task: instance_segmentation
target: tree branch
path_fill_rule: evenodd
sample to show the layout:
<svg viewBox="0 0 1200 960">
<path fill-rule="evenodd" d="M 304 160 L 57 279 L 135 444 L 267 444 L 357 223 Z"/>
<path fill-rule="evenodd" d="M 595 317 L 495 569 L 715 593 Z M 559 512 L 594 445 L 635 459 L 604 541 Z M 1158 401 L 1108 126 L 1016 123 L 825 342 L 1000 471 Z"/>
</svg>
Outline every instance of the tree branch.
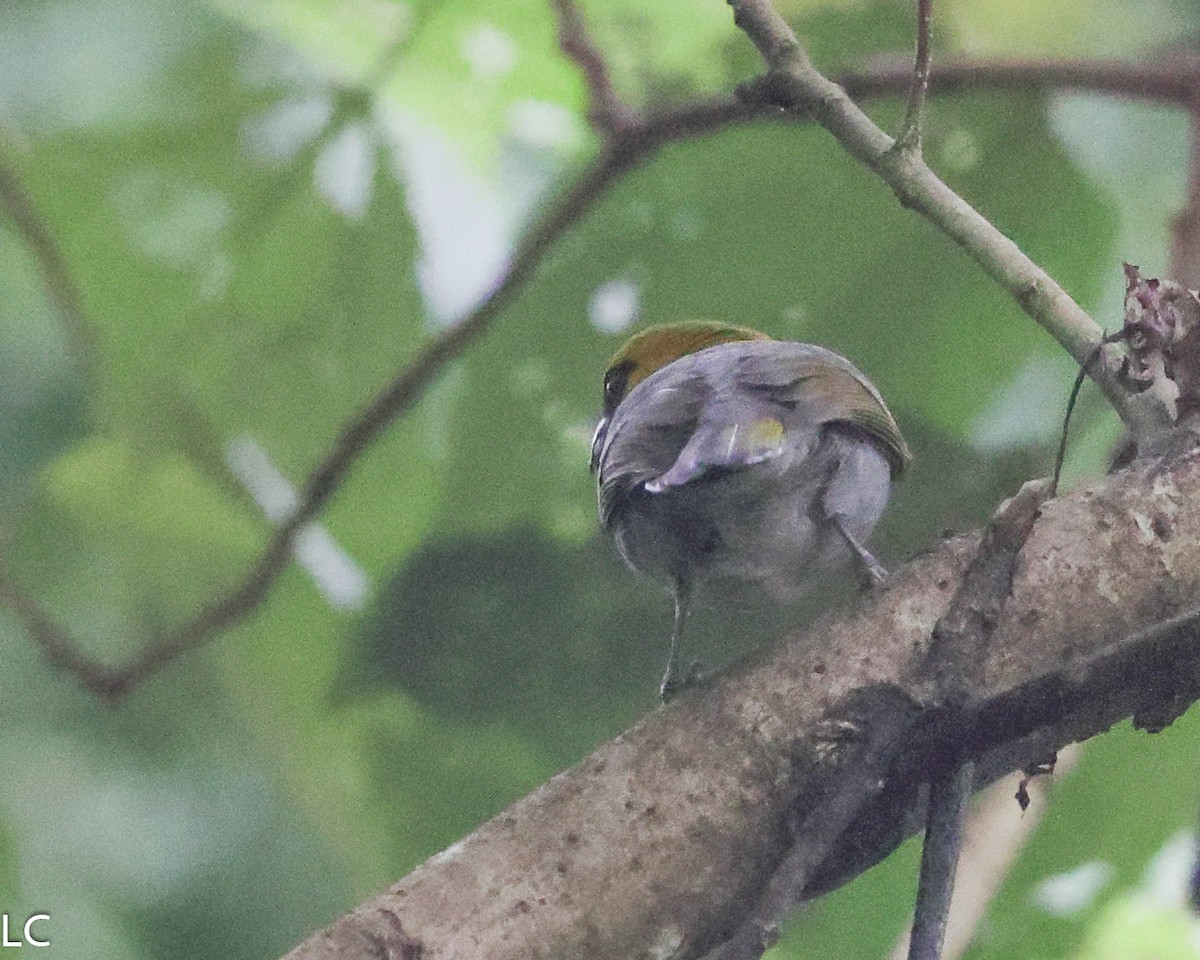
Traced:
<svg viewBox="0 0 1200 960">
<path fill-rule="evenodd" d="M 916 702 L 929 702 L 929 684 L 914 677 L 935 623 L 945 613 L 978 543 L 977 537 L 953 540 L 896 571 L 880 594 L 770 649 L 757 652 L 709 688 L 685 694 L 553 780 L 288 955 L 290 960 L 363 960 L 374 955 L 353 945 L 362 928 L 375 929 L 384 914 L 428 960 L 515 960 L 532 956 L 702 956 L 742 924 L 790 843 L 788 828 L 792 807 L 829 783 L 835 771 L 817 755 L 824 719 L 864 688 L 897 688 Z M 909 737 L 883 793 L 869 803 L 809 884 L 808 896 L 833 888 L 879 859 L 921 824 L 918 785 L 942 769 L 948 754 L 975 759 L 982 784 L 1127 717 L 1158 716 L 1164 702 L 1177 709 L 1200 694 L 1200 640 L 1194 600 L 1200 590 L 1200 460 L 1193 451 L 1170 462 L 1144 463 L 1045 505 L 1019 558 L 1011 590 L 980 659 L 979 701 L 968 730 L 933 709 Z"/>
<path fill-rule="evenodd" d="M 304 486 L 295 515 L 272 533 L 259 558 L 232 589 L 213 599 L 196 617 L 150 641 L 142 651 L 124 664 L 108 665 L 92 658 L 26 593 L 9 571 L 0 574 L 0 600 L 15 614 L 50 659 L 75 675 L 86 687 L 105 697 L 119 697 L 258 607 L 289 562 L 291 540 L 299 529 L 320 512 L 365 450 L 391 422 L 411 407 L 442 368 L 475 340 L 528 281 L 544 254 L 614 182 L 665 144 L 702 137 L 734 124 L 764 119 L 805 122 L 809 117 L 781 111 L 769 102 L 747 102 L 726 97 L 715 97 L 651 111 L 645 118 L 623 119 L 599 156 L 532 229 L 494 289 L 472 314 L 431 341 L 415 360 L 382 388 L 373 401 L 349 419 Z M 942 93 L 976 89 L 1015 90 L 1068 88 L 1150 99 L 1173 104 L 1190 104 L 1194 89 L 1200 88 L 1200 57 L 1182 57 L 1174 61 L 1149 64 L 1012 61 L 942 64 L 930 77 L 931 91 Z M 81 297 L 62 256 L 10 166 L 0 162 L 0 201 L 38 261 L 48 295 L 65 316 L 78 357 L 91 358 L 91 331 L 80 308 Z M 845 87 L 861 97 L 903 93 L 911 85 L 912 66 L 900 62 L 842 76 Z M 1030 310 L 1055 305 L 1066 295 L 1023 269 L 997 269 L 1000 281 Z M 600 57 L 581 26 L 566 25 L 567 41 L 586 76 L 589 56 Z M 1085 344 L 1094 324 L 1067 299 L 1064 309 L 1073 320 L 1062 337 Z M 606 70 L 588 80 L 593 99 L 609 87 Z M 574 8 L 569 0 L 554 0 L 569 18 Z M 1200 182 L 1199 159 L 1193 162 L 1193 183 Z"/>
<path fill-rule="evenodd" d="M 1099 327 L 1050 276 L 1027 257 L 1017 246 L 938 178 L 922 159 L 908 151 L 893 151 L 894 142 L 848 96 L 844 90 L 821 74 L 812 65 L 794 33 L 767 0 L 729 0 L 736 22 L 759 49 L 768 67 L 768 74 L 745 88 L 745 96 L 753 101 L 770 102 L 812 117 L 837 139 L 849 154 L 872 170 L 891 187 L 902 204 L 918 211 L 963 249 L 1082 365 L 1103 337 Z M 1092 368 L 1094 379 L 1135 436 L 1152 433 L 1170 423 L 1164 411 L 1145 397 L 1129 393 L 1118 380 L 1118 362 L 1102 353 L 1102 361 Z"/>
<path fill-rule="evenodd" d="M 563 52 L 578 65 L 589 93 L 588 120 L 604 139 L 611 140 L 637 122 L 637 115 L 619 97 L 611 81 L 606 61 L 589 34 L 581 13 L 573 0 L 551 0 L 559 21 L 559 44 Z"/>
<path fill-rule="evenodd" d="M 1033 799 L 1028 809 L 1022 811 L 1014 798 L 1015 777 L 1006 777 L 985 790 L 968 820 L 961 860 L 958 871 L 941 960 L 956 960 L 967 952 L 990 903 L 1013 867 L 1021 849 L 1040 823 L 1052 798 L 1053 785 L 1047 783 L 1050 777 L 1040 777 L 1028 787 Z M 1054 772 L 1054 783 L 1059 783 L 1072 771 L 1083 751 L 1082 745 L 1072 745 L 1060 751 Z M 907 960 L 909 933 L 906 929 L 889 955 L 889 960 Z"/>
<path fill-rule="evenodd" d="M 917 0 L 917 32 L 916 49 L 905 120 L 897 142 L 898 148 L 915 150 L 919 154 L 922 147 L 922 129 L 926 98 L 929 86 L 931 53 L 930 46 L 930 34 L 933 0 Z"/>
<path fill-rule="evenodd" d="M 86 377 L 91 373 L 95 351 L 94 334 L 82 307 L 82 298 L 67 267 L 65 259 L 45 220 L 41 217 L 8 159 L 0 152 L 0 205 L 24 240 L 39 269 L 47 297 L 58 312 L 65 327 L 69 359 L 78 371 Z"/>
<path fill-rule="evenodd" d="M 1010 59 L 985 60 L 939 59 L 937 68 L 930 73 L 930 92 L 942 95 L 971 92 L 1005 92 L 1023 94 L 1034 92 L 1085 92 L 1184 107 L 1189 105 L 1200 82 L 1200 56 L 1181 54 L 1173 58 L 1144 63 L 1122 61 Z M 912 62 L 895 56 L 872 60 L 866 68 L 844 71 L 835 78 L 851 97 L 859 99 L 902 93 L 910 87 L 913 74 Z"/>
<path fill-rule="evenodd" d="M 941 960 L 946 935 L 957 870 L 962 849 L 967 806 L 974 789 L 974 763 L 968 761 L 931 780 L 916 899 L 908 949 L 908 960 Z"/>
</svg>

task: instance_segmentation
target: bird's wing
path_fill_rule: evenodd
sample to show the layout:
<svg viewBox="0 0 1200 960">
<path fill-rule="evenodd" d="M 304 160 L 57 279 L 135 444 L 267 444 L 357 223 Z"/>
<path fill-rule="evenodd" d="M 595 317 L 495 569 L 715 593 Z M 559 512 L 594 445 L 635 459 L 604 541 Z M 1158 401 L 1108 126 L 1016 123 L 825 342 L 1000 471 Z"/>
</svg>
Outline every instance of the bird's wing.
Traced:
<svg viewBox="0 0 1200 960">
<path fill-rule="evenodd" d="M 823 425 L 842 422 L 863 431 L 878 442 L 897 475 L 911 456 L 895 422 L 879 394 L 847 360 L 820 347 L 798 343 L 748 342 L 718 346 L 681 358 L 639 383 L 613 414 L 598 460 L 600 513 L 607 526 L 628 498 L 644 491 L 651 495 L 771 460 L 785 451 L 803 457 Z"/>
<path fill-rule="evenodd" d="M 733 378 L 731 362 L 745 344 L 728 344 L 689 355 L 657 371 L 634 389 L 615 413 L 601 458 L 602 507 L 604 481 L 609 474 L 617 484 L 635 485 L 651 494 L 772 459 L 783 452 L 788 408 L 761 391 L 741 391 Z M 790 436 L 793 446 L 800 439 Z"/>
<path fill-rule="evenodd" d="M 804 421 L 815 424 L 844 423 L 863 431 L 879 443 L 891 466 L 893 475 L 899 474 L 911 459 L 911 453 L 891 413 L 877 391 L 854 366 L 838 355 L 814 345 L 778 343 L 773 351 L 747 350 L 736 360 L 733 376 L 741 392 L 768 398 L 773 402 L 792 409 Z"/>
<path fill-rule="evenodd" d="M 602 522 L 608 526 L 626 499 L 669 469 L 696 430 L 710 387 L 703 373 L 689 364 L 673 364 L 663 368 L 637 385 L 618 407 L 608 425 L 597 463 L 599 502 Z"/>
<path fill-rule="evenodd" d="M 686 442 L 669 468 L 644 484 L 650 494 L 691 483 L 702 478 L 753 465 L 776 457 L 784 451 L 785 425 L 780 413 L 769 400 L 733 395 L 716 396 L 706 406 Z"/>
</svg>

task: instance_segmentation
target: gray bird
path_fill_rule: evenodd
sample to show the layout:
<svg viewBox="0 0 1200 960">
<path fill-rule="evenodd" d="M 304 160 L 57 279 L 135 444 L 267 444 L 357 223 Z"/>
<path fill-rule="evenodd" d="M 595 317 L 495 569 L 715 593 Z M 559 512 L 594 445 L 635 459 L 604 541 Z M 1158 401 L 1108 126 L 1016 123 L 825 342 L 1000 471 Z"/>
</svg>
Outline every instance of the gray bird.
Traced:
<svg viewBox="0 0 1200 960">
<path fill-rule="evenodd" d="M 772 340 L 757 331 L 725 324 L 698 322 L 653 327 L 630 338 L 612 359 L 604 377 L 604 411 L 592 441 L 591 468 L 597 482 L 601 524 L 612 534 L 623 558 L 636 571 L 665 585 L 676 601 L 669 660 L 660 691 L 666 701 L 690 680 L 678 670 L 679 646 L 693 593 L 698 587 L 722 595 L 765 598 L 785 604 L 797 600 L 815 571 L 856 561 L 865 580 L 878 581 L 885 572 L 864 545 L 886 506 L 892 483 L 912 458 L 897 425 L 875 386 L 844 357 L 816 345 Z"/>
</svg>

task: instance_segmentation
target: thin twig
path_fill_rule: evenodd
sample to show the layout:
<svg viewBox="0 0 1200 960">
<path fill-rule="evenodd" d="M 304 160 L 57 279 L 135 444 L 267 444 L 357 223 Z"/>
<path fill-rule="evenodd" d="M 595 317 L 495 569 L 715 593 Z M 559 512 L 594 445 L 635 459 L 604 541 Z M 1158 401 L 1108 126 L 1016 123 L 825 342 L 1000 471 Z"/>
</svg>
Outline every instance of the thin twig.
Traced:
<svg viewBox="0 0 1200 960">
<path fill-rule="evenodd" d="M 588 120 L 604 139 L 612 139 L 638 121 L 635 112 L 624 103 L 613 86 L 606 61 L 591 37 L 581 13 L 573 0 L 551 0 L 559 20 L 559 45 L 563 52 L 579 67 L 589 94 Z"/>
<path fill-rule="evenodd" d="M 941 960 L 956 960 L 966 953 L 989 904 L 1014 865 L 1021 848 L 1043 818 L 1052 793 L 1043 776 L 1029 786 L 1033 801 L 1027 810 L 1021 811 L 1014 799 L 1014 779 L 1010 777 L 993 784 L 983 792 L 967 822 Z M 1059 752 L 1053 780 L 1060 782 L 1075 766 L 1083 751 L 1083 744 L 1072 744 Z M 890 960 L 907 960 L 910 931 L 906 929 L 889 955 Z"/>
<path fill-rule="evenodd" d="M 933 0 L 917 0 L 917 40 L 909 98 L 904 123 L 896 144 L 898 149 L 921 152 L 923 120 L 930 75 L 930 32 Z"/>
<path fill-rule="evenodd" d="M 909 942 L 908 960 L 940 960 L 947 929 L 958 863 L 962 848 L 967 805 L 973 789 L 975 764 L 968 761 L 930 782 L 929 810 L 918 881 L 917 904 Z"/>
<path fill-rule="evenodd" d="M 56 622 L 50 614 L 19 587 L 4 564 L 0 560 L 0 603 L 16 616 L 50 662 L 63 668 L 82 680 L 88 688 L 97 693 L 105 693 L 111 682 L 109 669 L 82 652 L 72 639 Z"/>
<path fill-rule="evenodd" d="M 0 152 L 0 206 L 17 229 L 34 258 L 41 273 L 46 295 L 59 313 L 66 331 L 70 361 L 85 378 L 91 373 L 95 350 L 94 334 L 82 308 L 82 298 L 67 266 L 66 261 L 45 220 L 40 216 L 9 159 Z"/>
<path fill-rule="evenodd" d="M 1111 334 L 1106 334 L 1078 370 L 1066 405 L 1058 448 L 1056 454 L 1053 474 L 1050 487 L 1050 497 L 1057 497 L 1066 453 L 1070 420 L 1089 367 L 1098 359 L 1105 345 L 1119 341 L 1124 335 L 1124 330 Z"/>
<path fill-rule="evenodd" d="M 1087 374 L 1087 369 L 1092 361 L 1090 357 L 1088 362 L 1081 364 L 1074 380 L 1067 402 L 1061 430 L 1059 443 L 1055 458 L 1053 474 L 1051 482 L 1051 496 L 1057 496 L 1064 464 L 1069 434 L 1069 425 L 1078 397 Z M 1094 356 L 1098 357 L 1103 344 L 1097 346 L 1094 352 Z"/>
</svg>

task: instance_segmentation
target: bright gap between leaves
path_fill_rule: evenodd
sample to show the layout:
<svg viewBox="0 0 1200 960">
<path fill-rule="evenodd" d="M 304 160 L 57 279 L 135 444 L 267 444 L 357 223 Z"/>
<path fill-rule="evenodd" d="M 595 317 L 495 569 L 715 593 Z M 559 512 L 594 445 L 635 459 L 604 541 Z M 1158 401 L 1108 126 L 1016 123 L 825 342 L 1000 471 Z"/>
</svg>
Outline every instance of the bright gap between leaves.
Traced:
<svg viewBox="0 0 1200 960">
<path fill-rule="evenodd" d="M 339 610 L 358 610 L 363 608 L 370 591 L 370 581 L 365 572 L 319 523 L 311 522 L 302 526 L 293 537 L 292 552 L 332 607 Z M 225 456 L 228 466 L 269 520 L 277 526 L 287 521 L 297 509 L 298 499 L 295 488 L 275 466 L 262 446 L 249 436 L 234 438 L 226 447 Z"/>
</svg>

